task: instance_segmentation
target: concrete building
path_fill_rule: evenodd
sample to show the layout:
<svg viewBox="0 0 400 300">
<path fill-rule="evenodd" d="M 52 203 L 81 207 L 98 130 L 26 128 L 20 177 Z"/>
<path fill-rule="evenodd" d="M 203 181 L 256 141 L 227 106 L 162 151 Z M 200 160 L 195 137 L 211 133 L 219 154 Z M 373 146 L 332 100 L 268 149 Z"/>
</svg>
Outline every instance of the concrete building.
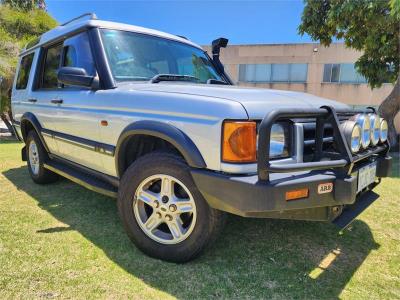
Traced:
<svg viewBox="0 0 400 300">
<path fill-rule="evenodd" d="M 235 82 L 243 86 L 299 91 L 335 100 L 354 106 L 378 106 L 393 89 L 393 84 L 385 83 L 381 88 L 371 90 L 366 81 L 354 68 L 354 62 L 360 57 L 360 52 L 347 48 L 341 43 L 332 44 L 329 48 L 316 43 L 308 43 L 306 44 L 283 44 L 261 45 L 232 45 L 222 50 L 221 59 L 227 71 Z M 395 124 L 398 132 L 400 132 L 400 116 L 398 113 Z"/>
</svg>

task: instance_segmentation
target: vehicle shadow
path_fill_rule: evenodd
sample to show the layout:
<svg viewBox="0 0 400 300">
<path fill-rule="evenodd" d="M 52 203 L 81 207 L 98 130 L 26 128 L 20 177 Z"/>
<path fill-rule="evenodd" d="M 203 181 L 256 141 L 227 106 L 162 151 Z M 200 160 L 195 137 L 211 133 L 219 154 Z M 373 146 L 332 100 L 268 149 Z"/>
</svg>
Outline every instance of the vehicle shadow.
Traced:
<svg viewBox="0 0 400 300">
<path fill-rule="evenodd" d="M 372 250 L 378 247 L 367 224 L 358 220 L 353 223 L 350 230 L 346 230 L 340 234 L 336 228 L 330 224 L 294 221 L 251 219 L 229 216 L 227 225 L 216 243 L 204 255 L 192 262 L 180 265 L 155 260 L 144 255 L 132 245 L 124 231 L 118 216 L 115 200 L 94 193 L 66 180 L 62 180 L 50 186 L 38 186 L 30 180 L 26 167 L 6 170 L 3 175 L 19 189 L 27 193 L 37 201 L 39 206 L 69 227 L 39 228 L 35 234 L 52 234 L 63 231 L 75 230 L 104 251 L 109 258 L 132 275 L 142 280 L 147 284 L 178 298 L 208 298 L 212 297 L 235 298 L 314 298 L 334 299 L 339 297 L 343 289 Z"/>
</svg>

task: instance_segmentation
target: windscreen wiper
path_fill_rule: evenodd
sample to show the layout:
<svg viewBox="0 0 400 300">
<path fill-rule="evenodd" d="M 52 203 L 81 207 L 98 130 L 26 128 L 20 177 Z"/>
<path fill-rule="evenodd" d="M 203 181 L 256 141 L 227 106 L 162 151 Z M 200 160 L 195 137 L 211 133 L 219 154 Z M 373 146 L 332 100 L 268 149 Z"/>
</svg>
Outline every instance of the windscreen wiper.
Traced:
<svg viewBox="0 0 400 300">
<path fill-rule="evenodd" d="M 221 80 L 215 79 L 211 79 L 211 78 L 207 80 L 207 84 L 213 84 L 226 85 L 230 85 L 226 82 Z"/>
<path fill-rule="evenodd" d="M 193 76 L 187 75 L 169 74 L 157 74 L 149 81 L 152 83 L 157 83 L 163 81 L 187 81 L 191 82 L 195 81 L 199 81 L 201 80 Z"/>
</svg>

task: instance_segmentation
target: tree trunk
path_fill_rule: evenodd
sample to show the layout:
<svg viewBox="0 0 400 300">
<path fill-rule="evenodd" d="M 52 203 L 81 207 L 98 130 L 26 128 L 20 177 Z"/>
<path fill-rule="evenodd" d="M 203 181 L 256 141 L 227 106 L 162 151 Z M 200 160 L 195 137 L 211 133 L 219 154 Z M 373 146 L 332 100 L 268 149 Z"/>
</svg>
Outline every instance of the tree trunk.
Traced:
<svg viewBox="0 0 400 300">
<path fill-rule="evenodd" d="M 14 136 L 15 135 L 14 130 L 12 126 L 5 113 L 1 113 L 0 116 L 1 120 L 4 122 L 12 136 Z"/>
<path fill-rule="evenodd" d="M 400 76 L 396 82 L 393 90 L 380 105 L 378 110 L 381 117 L 385 118 L 387 120 L 389 129 L 388 135 L 388 139 L 390 143 L 392 150 L 398 151 L 398 143 L 399 145 L 398 136 L 394 124 L 394 119 L 396 115 L 400 109 Z"/>
</svg>

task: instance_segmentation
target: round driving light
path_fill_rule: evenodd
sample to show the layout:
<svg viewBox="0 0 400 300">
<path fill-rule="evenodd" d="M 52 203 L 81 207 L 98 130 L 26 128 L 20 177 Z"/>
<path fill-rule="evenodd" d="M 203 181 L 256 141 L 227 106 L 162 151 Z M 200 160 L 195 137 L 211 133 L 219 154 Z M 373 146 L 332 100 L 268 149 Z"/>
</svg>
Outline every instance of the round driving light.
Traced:
<svg viewBox="0 0 400 300">
<path fill-rule="evenodd" d="M 371 127 L 371 137 L 370 135 L 371 145 L 375 146 L 376 145 L 377 145 L 380 139 L 380 119 L 378 115 L 374 114 L 369 114 L 370 121 Z"/>
<path fill-rule="evenodd" d="M 364 114 L 359 114 L 354 117 L 354 118 L 356 122 L 361 128 L 361 144 L 362 148 L 366 149 L 370 144 L 371 142 L 371 128 L 370 119 L 368 115 Z"/>
<path fill-rule="evenodd" d="M 351 152 L 354 153 L 358 152 L 361 146 L 361 140 L 362 130 L 360 126 L 355 121 L 349 120 L 341 124 L 341 129 L 346 139 L 347 143 L 350 148 Z"/>
<path fill-rule="evenodd" d="M 380 125 L 380 142 L 382 143 L 386 142 L 388 135 L 388 125 L 387 121 L 381 118 Z"/>
<path fill-rule="evenodd" d="M 357 124 L 354 125 L 351 135 L 351 140 L 350 147 L 352 152 L 354 153 L 358 152 L 361 146 L 361 127 Z"/>
</svg>

